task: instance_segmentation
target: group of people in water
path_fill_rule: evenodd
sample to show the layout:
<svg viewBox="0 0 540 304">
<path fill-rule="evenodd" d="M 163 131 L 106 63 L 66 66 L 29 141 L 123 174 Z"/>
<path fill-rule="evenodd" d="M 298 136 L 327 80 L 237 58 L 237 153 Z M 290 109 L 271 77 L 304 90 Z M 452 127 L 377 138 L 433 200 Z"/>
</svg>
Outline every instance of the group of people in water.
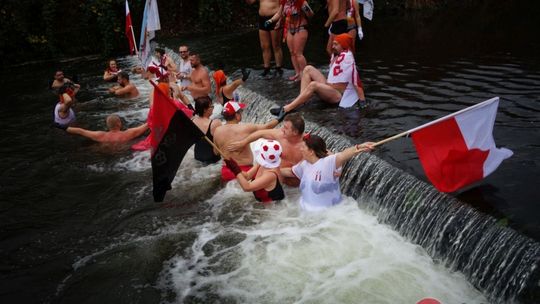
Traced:
<svg viewBox="0 0 540 304">
<path fill-rule="evenodd" d="M 338 204 L 341 200 L 339 181 L 342 166 L 350 159 L 361 152 L 371 151 L 375 145 L 371 142 L 358 144 L 337 153 L 328 152 L 325 141 L 317 135 L 306 132 L 303 117 L 298 113 L 292 113 L 316 94 L 321 100 L 347 108 L 358 102 L 365 102 L 363 87 L 358 75 L 353 53 L 356 35 L 362 40 L 363 34 L 356 0 L 328 0 L 329 17 L 325 24 L 329 27 L 329 38 L 328 51 L 331 56 L 330 67 L 327 78 L 316 68 L 307 64 L 303 52 L 307 37 L 307 23 L 314 14 L 306 0 L 260 0 L 259 34 L 264 64 L 261 76 L 269 75 L 272 48 L 274 53 L 277 74 L 282 75 L 281 30 L 285 35 L 295 73 L 289 80 L 300 81 L 300 93 L 290 104 L 270 110 L 277 117 L 264 124 L 242 123 L 242 117 L 245 104 L 239 101 L 235 90 L 249 79 L 250 71 L 242 69 L 242 77 L 229 82 L 223 70 L 214 71 L 212 75 L 215 89 L 213 101 L 210 95 L 212 89 L 210 73 L 202 64 L 199 54 L 190 51 L 186 44 L 179 47 L 178 63 L 161 48 L 155 48 L 155 56 L 159 62 L 151 62 L 147 68 L 134 68 L 131 74 L 141 74 L 146 79 L 157 79 L 157 88 L 193 114 L 192 121 L 206 136 L 195 143 L 194 158 L 206 164 L 216 163 L 222 159 L 221 179 L 224 183 L 235 179 L 244 191 L 252 192 L 257 200 L 264 203 L 282 200 L 285 196 L 282 185 L 300 188 L 301 194 L 300 206 L 305 210 L 316 211 Z M 116 115 L 109 115 L 106 120 L 109 131 L 92 131 L 71 126 L 76 117 L 72 108 L 79 85 L 64 77 L 59 70 L 51 87 L 58 93 L 58 102 L 54 110 L 55 126 L 68 132 L 86 137 L 99 142 L 126 142 L 142 135 L 148 128 L 148 123 L 123 131 L 121 119 Z M 104 81 L 115 81 L 119 83 L 109 89 L 109 93 L 122 98 L 133 98 L 139 96 L 139 91 L 130 81 L 128 72 L 120 70 L 115 61 L 110 60 L 103 76 Z M 152 109 L 154 92 L 148 97 Z M 274 128 L 281 123 L 279 130 Z"/>
</svg>

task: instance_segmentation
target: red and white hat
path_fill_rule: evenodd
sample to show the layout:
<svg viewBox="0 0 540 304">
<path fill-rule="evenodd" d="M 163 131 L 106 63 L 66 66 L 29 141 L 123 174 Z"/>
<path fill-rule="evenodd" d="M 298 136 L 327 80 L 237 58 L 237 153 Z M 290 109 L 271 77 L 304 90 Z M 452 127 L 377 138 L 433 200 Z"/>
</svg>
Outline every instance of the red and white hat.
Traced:
<svg viewBox="0 0 540 304">
<path fill-rule="evenodd" d="M 232 115 L 236 113 L 240 110 L 245 108 L 246 106 L 246 104 L 237 102 L 235 101 L 229 101 L 228 103 L 227 101 L 223 107 L 223 113 L 225 114 Z"/>
<path fill-rule="evenodd" d="M 278 141 L 274 140 L 262 139 L 259 144 L 255 150 L 255 159 L 257 163 L 266 168 L 275 168 L 279 166 L 281 162 L 282 147 Z"/>
</svg>

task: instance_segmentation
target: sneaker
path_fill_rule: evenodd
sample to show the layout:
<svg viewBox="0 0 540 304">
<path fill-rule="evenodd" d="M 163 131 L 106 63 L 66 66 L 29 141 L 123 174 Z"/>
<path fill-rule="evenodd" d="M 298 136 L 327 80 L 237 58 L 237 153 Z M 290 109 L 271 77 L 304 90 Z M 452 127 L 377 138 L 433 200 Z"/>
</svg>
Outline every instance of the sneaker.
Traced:
<svg viewBox="0 0 540 304">
<path fill-rule="evenodd" d="M 281 112 L 283 110 L 283 106 L 280 107 L 276 108 L 274 108 L 270 109 L 270 113 L 275 116 L 278 116 Z"/>
<path fill-rule="evenodd" d="M 281 77 L 282 76 L 284 72 L 282 68 L 281 67 L 277 67 L 275 68 L 276 70 L 275 74 Z"/>
</svg>

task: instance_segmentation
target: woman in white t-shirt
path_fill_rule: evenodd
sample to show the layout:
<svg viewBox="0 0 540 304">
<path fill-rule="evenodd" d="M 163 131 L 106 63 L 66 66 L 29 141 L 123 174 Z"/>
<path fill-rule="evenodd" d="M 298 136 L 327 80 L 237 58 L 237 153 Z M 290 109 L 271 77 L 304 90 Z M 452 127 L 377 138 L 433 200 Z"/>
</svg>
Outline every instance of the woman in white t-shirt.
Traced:
<svg viewBox="0 0 540 304">
<path fill-rule="evenodd" d="M 362 144 L 357 144 L 338 153 L 329 155 L 324 141 L 320 136 L 307 134 L 304 137 L 304 144 L 301 149 L 303 160 L 291 168 L 282 168 L 281 172 L 283 176 L 292 177 L 294 176 L 300 179 L 300 186 L 301 194 L 300 205 L 303 210 L 308 211 L 316 211 L 323 210 L 331 206 L 341 203 L 341 195 L 338 170 L 344 163 L 359 153 L 366 151 L 371 151 L 374 147 L 372 142 L 366 142 Z"/>
</svg>

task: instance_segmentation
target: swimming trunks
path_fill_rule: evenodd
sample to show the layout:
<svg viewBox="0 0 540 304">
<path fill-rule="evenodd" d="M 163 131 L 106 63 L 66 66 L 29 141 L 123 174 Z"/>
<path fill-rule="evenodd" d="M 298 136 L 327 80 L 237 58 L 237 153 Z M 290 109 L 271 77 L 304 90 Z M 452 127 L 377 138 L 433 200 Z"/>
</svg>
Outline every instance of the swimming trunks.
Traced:
<svg viewBox="0 0 540 304">
<path fill-rule="evenodd" d="M 266 21 L 270 20 L 273 16 L 260 16 L 259 14 L 259 30 L 266 31 L 268 31 L 269 32 L 274 30 L 276 23 L 277 22 L 273 22 L 268 25 L 267 27 L 266 22 Z"/>
<path fill-rule="evenodd" d="M 282 187 L 278 179 L 277 178 L 276 182 L 276 186 L 270 191 L 265 190 L 264 188 L 253 192 L 254 195 L 256 199 L 260 202 L 266 203 L 274 201 L 278 201 L 284 199 L 285 195 Z M 277 177 L 277 173 L 275 172 L 271 172 L 276 175 L 276 179 Z"/>
<path fill-rule="evenodd" d="M 222 182 L 225 182 L 230 181 L 236 179 L 236 175 L 223 163 L 223 165 L 221 171 L 221 176 Z M 239 165 L 240 169 L 245 172 L 250 171 L 248 170 L 252 168 L 252 165 Z"/>
<path fill-rule="evenodd" d="M 303 31 L 307 31 L 307 24 L 306 24 L 295 27 L 290 27 L 288 28 L 288 32 L 292 35 L 294 35 L 299 32 Z"/>
<path fill-rule="evenodd" d="M 342 19 L 332 22 L 332 23 L 330 27 L 330 32 L 335 35 L 337 35 L 348 32 L 347 28 L 348 28 L 347 20 L 346 19 Z"/>
<path fill-rule="evenodd" d="M 208 164 L 215 163 L 222 158 L 218 155 L 214 154 L 213 148 L 203 137 L 195 143 L 194 154 L 195 159 Z M 213 137 L 211 134 L 211 125 L 213 121 L 211 121 L 205 134 L 207 138 L 213 141 Z"/>
</svg>

